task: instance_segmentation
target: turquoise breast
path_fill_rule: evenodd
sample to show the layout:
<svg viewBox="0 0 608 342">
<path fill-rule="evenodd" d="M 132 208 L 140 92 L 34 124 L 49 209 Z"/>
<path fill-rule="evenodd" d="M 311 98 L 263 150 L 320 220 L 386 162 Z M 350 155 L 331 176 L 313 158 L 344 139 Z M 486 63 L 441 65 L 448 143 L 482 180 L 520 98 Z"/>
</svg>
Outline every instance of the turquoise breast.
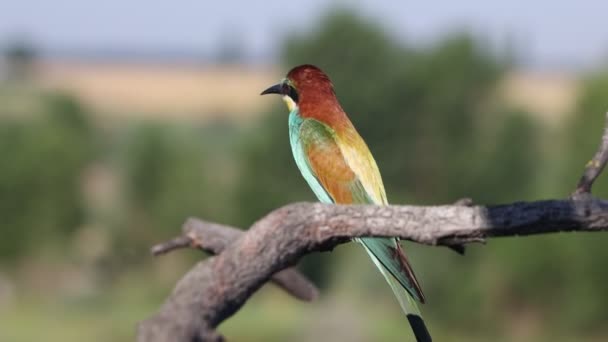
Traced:
<svg viewBox="0 0 608 342">
<path fill-rule="evenodd" d="M 300 116 L 298 108 L 295 108 L 289 115 L 289 131 L 290 143 L 292 151 L 296 164 L 304 178 L 309 185 L 320 202 L 325 203 L 333 203 L 333 201 L 329 195 L 322 186 L 312 171 L 308 163 L 301 141 L 301 133 L 300 128 L 305 119 Z"/>
</svg>

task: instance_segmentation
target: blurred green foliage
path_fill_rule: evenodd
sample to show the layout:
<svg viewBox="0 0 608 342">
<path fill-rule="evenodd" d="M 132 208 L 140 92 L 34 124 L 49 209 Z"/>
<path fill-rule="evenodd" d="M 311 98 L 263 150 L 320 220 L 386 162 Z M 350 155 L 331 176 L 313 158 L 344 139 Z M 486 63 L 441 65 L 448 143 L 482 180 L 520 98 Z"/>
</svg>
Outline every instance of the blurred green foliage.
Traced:
<svg viewBox="0 0 608 342">
<path fill-rule="evenodd" d="M 19 118 L 3 119 L 0 123 L 0 155 L 2 155 L 2 165 L 0 172 L 0 229 L 2 235 L 0 242 L 0 260 L 16 257 L 35 248 L 38 243 L 43 243 L 47 240 L 59 240 L 68 237 L 84 220 L 83 203 L 81 195 L 82 174 L 87 164 L 95 155 L 92 131 L 85 112 L 75 100 L 69 96 L 57 94 L 42 95 L 40 106 L 41 112 L 33 114 L 29 119 Z"/>
<path fill-rule="evenodd" d="M 546 280 L 540 284 L 550 288 L 549 293 L 558 292 L 564 302 L 561 306 L 562 311 L 555 319 L 568 326 L 585 331 L 592 331 L 607 327 L 608 315 L 605 310 L 608 305 L 608 296 L 605 292 L 606 287 L 602 285 L 608 283 L 608 275 L 603 266 L 608 258 L 608 236 L 602 234 L 595 236 L 588 236 L 575 238 L 561 237 L 547 251 L 546 257 L 561 261 L 551 266 L 558 274 L 553 276 L 553 288 Z M 574 111 L 563 125 L 561 135 L 564 141 L 556 141 L 553 147 L 560 151 L 559 177 L 554 188 L 562 193 L 571 192 L 582 172 L 583 168 L 596 151 L 606 123 L 606 113 L 608 109 L 608 69 L 604 68 L 582 78 L 582 91 Z M 603 173 L 595 183 L 593 189 L 593 195 L 603 198 L 608 197 L 608 179 Z M 536 275 L 540 282 L 542 276 Z"/>
<path fill-rule="evenodd" d="M 128 286 L 107 282 L 99 301 L 111 303 L 130 315 L 123 323 L 97 317 L 111 314 L 113 306 L 91 305 L 93 321 L 108 326 L 132 324 L 141 317 L 141 306 L 157 306 L 164 294 L 147 279 L 146 266 L 153 275 L 176 267 L 150 263 L 147 250 L 151 244 L 175 234 L 186 216 L 197 216 L 246 227 L 272 209 L 291 201 L 316 200 L 293 164 L 287 133 L 287 111 L 279 100 L 259 121 L 247 126 L 227 120 L 201 124 L 165 121 L 98 122 L 70 96 L 37 92 L 19 97 L 6 85 L 0 86 L 0 219 L 0 264 L 18 265 L 45 245 L 56 245 L 66 260 L 83 258 L 77 243 L 90 226 L 109 237 L 109 248 L 100 252 L 101 265 L 110 265 L 112 280 L 130 276 Z M 341 103 L 368 144 L 379 165 L 391 203 L 446 204 L 466 195 L 483 204 L 565 196 L 571 191 L 584 164 L 593 153 L 602 130 L 608 89 L 608 72 L 588 76 L 576 111 L 559 132 L 551 134 L 528 113 L 505 104 L 497 94 L 497 87 L 512 61 L 493 52 L 482 38 L 462 31 L 423 46 L 395 38 L 379 25 L 350 11 L 337 10 L 322 18 L 312 32 L 288 35 L 283 46 L 282 62 L 285 71 L 300 63 L 318 64 L 331 77 Z M 493 240 L 485 247 L 472 246 L 464 258 L 444 249 L 407 244 L 407 248 L 430 302 L 422 308 L 438 340 L 505 340 L 569 340 L 569 336 L 588 338 L 606 336 L 608 297 L 604 289 L 608 276 L 602 264 L 608 257 L 608 235 L 561 235 Z M 315 329 L 319 317 L 339 317 L 345 332 L 356 326 L 347 320 L 363 320 L 357 331 L 371 339 L 398 339 L 407 328 L 392 295 L 372 265 L 361 251 L 345 245 L 334 252 L 308 256 L 301 265 L 324 289 L 325 298 L 316 307 L 300 306 L 273 292 L 255 300 L 225 326 L 227 335 L 258 340 L 286 340 Z M 111 180 L 108 198 L 87 198 L 84 187 L 107 178 Z M 43 319 L 26 311 L 35 305 L 30 297 L 12 318 L 12 326 L 31 317 Z M 608 183 L 603 176 L 594 191 L 599 196 L 608 197 Z M 285 324 L 278 330 L 262 324 L 280 317 Z M 86 315 L 79 306 L 68 310 L 72 316 Z M 114 338 L 129 334 L 123 326 Z M 85 264 L 87 273 L 100 263 Z M 175 279 L 157 281 L 169 287 Z M 344 319 L 344 312 L 360 315 Z M 14 106 L 17 98 L 27 107 Z M 120 298 L 135 298 L 132 305 Z"/>
<path fill-rule="evenodd" d="M 154 242 L 149 237 L 157 237 L 159 232 L 172 233 L 182 223 L 185 217 L 200 214 L 199 202 L 205 190 L 204 181 L 205 167 L 201 145 L 194 134 L 184 134 L 183 129 L 177 129 L 166 123 L 143 123 L 127 133 L 128 139 L 122 147 L 124 155 L 126 196 L 129 208 L 127 212 L 129 216 L 119 236 L 126 234 L 127 238 L 119 238 L 120 243 L 132 245 L 134 241 L 140 241 L 139 248 L 145 248 Z"/>
<path fill-rule="evenodd" d="M 233 208 L 230 202 L 231 173 L 229 169 L 233 168 L 231 155 L 237 141 L 229 141 L 236 138 L 236 129 L 232 123 L 222 122 L 210 123 L 206 126 L 178 124 L 164 121 L 136 123 L 120 132 L 124 138 L 110 148 L 110 154 L 117 155 L 115 162 L 121 178 L 123 204 L 110 226 L 115 228 L 114 239 L 117 249 L 129 255 L 132 262 L 150 261 L 140 256 L 153 244 L 175 233 L 187 217 L 196 216 L 227 221 Z M 119 261 L 124 262 L 125 255 L 121 255 Z"/>
<path fill-rule="evenodd" d="M 583 91 L 578 100 L 577 107 L 572 115 L 563 127 L 564 142 L 560 144 L 556 144 L 556 148 L 564 148 L 565 155 L 560 166 L 563 171 L 562 177 L 563 181 L 571 181 L 577 177 L 586 163 L 590 159 L 597 148 L 606 120 L 604 113 L 608 112 L 608 98 L 606 95 L 608 92 L 608 67 L 604 70 L 588 75 L 583 80 Z M 604 177 L 600 177 L 593 189 L 595 194 L 603 197 L 608 196 L 608 181 Z"/>
</svg>

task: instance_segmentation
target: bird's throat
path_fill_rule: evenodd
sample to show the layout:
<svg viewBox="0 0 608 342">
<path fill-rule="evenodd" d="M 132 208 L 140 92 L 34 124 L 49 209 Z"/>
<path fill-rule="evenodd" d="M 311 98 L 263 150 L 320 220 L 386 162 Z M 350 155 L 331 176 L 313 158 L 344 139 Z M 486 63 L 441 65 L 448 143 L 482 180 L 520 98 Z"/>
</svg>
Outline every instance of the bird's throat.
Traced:
<svg viewBox="0 0 608 342">
<path fill-rule="evenodd" d="M 286 95 L 282 96 L 282 98 L 287 106 L 290 113 L 291 112 L 298 107 L 294 100 L 292 98 Z"/>
</svg>

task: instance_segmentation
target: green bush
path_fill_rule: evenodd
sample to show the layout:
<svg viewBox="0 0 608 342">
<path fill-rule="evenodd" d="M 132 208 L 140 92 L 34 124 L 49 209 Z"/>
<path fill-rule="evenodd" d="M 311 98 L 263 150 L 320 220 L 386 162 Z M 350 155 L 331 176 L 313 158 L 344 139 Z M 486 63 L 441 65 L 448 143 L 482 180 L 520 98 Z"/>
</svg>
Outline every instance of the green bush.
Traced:
<svg viewBox="0 0 608 342">
<path fill-rule="evenodd" d="M 2 158 L 2 167 L 0 167 L 0 223 L 0 258 L 12 258 L 21 255 L 41 242 L 59 240 L 63 239 L 83 223 L 84 216 L 81 192 L 83 171 L 88 162 L 94 157 L 95 150 L 86 113 L 74 99 L 64 95 L 55 94 L 42 96 L 39 113 L 33 113 L 27 118 L 0 119 L 0 154 Z"/>
</svg>

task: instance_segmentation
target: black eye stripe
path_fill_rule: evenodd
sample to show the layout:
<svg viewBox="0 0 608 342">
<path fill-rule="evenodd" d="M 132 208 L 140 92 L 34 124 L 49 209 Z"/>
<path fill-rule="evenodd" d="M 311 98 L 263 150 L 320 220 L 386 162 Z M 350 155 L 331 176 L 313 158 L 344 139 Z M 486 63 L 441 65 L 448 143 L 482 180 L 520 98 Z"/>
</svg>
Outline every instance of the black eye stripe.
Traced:
<svg viewBox="0 0 608 342">
<path fill-rule="evenodd" d="M 288 87 L 286 94 L 287 95 L 296 103 L 298 103 L 299 98 L 298 94 L 296 90 L 293 86 L 287 85 L 287 89 Z"/>
</svg>

